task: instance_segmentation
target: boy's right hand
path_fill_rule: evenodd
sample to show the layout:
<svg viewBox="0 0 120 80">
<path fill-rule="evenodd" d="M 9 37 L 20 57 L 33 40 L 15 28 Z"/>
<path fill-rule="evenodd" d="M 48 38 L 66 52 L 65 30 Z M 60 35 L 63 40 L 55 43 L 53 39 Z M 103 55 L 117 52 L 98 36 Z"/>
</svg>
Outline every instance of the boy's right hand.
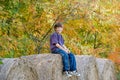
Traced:
<svg viewBox="0 0 120 80">
<path fill-rule="evenodd" d="M 70 50 L 66 48 L 66 49 L 62 47 L 62 46 L 57 43 L 56 45 L 55 43 L 56 47 L 57 47 L 63 50 L 67 53 L 69 54 L 70 52 Z"/>
<path fill-rule="evenodd" d="M 66 49 L 65 48 L 65 53 L 66 51 L 69 55 L 70 51 L 71 50 Z"/>
</svg>

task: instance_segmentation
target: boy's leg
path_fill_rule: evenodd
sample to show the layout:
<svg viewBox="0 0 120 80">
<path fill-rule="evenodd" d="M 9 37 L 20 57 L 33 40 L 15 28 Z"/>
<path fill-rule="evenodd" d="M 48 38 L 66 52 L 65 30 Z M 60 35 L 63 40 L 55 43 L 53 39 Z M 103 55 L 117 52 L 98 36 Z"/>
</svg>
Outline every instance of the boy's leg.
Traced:
<svg viewBox="0 0 120 80">
<path fill-rule="evenodd" d="M 76 64 L 76 60 L 74 54 L 70 53 L 69 55 L 70 63 L 70 73 L 71 75 L 80 76 L 80 75 L 77 71 Z"/>
<path fill-rule="evenodd" d="M 63 69 L 63 71 L 69 71 L 70 69 L 69 62 L 69 58 L 68 53 L 67 53 L 64 51 L 60 49 L 58 49 L 54 52 L 60 54 L 62 57 Z"/>
<path fill-rule="evenodd" d="M 69 58 L 70 62 L 69 60 L 70 64 L 70 71 L 76 71 L 77 70 L 76 67 L 76 61 L 75 57 L 73 53 L 69 53 L 68 56 L 69 54 Z"/>
</svg>

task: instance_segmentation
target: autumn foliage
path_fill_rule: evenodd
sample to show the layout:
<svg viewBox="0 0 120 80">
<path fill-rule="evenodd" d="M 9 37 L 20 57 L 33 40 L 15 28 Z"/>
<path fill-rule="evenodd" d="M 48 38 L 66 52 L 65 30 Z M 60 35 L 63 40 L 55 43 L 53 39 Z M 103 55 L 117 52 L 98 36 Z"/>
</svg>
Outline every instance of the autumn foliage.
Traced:
<svg viewBox="0 0 120 80">
<path fill-rule="evenodd" d="M 0 0 L 0 57 L 17 57 L 34 54 L 43 53 L 50 53 L 49 44 L 49 37 L 53 30 L 52 28 L 55 22 L 62 22 L 64 25 L 64 30 L 62 35 L 64 36 L 66 46 L 69 47 L 72 52 L 76 54 L 93 55 L 97 57 L 108 58 L 112 60 L 118 65 L 120 65 L 120 4 L 119 6 L 120 2 L 119 0 Z"/>
</svg>

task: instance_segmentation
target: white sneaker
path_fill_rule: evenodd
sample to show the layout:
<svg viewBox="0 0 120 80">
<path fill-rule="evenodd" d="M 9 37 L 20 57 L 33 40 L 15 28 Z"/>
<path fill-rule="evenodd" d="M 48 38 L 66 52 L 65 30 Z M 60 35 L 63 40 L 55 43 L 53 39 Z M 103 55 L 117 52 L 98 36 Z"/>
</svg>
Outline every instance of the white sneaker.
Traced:
<svg viewBox="0 0 120 80">
<path fill-rule="evenodd" d="M 70 72 L 67 71 L 62 72 L 68 77 L 71 77 L 72 75 L 68 73 Z"/>
<path fill-rule="evenodd" d="M 71 75 L 78 76 L 79 78 L 80 74 L 76 71 L 71 71 L 69 72 Z"/>
</svg>

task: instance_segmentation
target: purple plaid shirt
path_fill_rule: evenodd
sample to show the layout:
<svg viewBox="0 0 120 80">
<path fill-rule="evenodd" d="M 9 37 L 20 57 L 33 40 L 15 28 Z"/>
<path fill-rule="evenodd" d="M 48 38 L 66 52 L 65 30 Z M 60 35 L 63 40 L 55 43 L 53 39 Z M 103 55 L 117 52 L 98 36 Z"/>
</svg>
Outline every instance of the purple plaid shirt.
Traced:
<svg viewBox="0 0 120 80">
<path fill-rule="evenodd" d="M 57 43 L 62 46 L 64 45 L 64 40 L 61 34 L 59 34 L 55 32 L 50 36 L 50 46 L 51 52 L 57 49 L 58 47 L 55 46 L 56 42 Z"/>
</svg>

